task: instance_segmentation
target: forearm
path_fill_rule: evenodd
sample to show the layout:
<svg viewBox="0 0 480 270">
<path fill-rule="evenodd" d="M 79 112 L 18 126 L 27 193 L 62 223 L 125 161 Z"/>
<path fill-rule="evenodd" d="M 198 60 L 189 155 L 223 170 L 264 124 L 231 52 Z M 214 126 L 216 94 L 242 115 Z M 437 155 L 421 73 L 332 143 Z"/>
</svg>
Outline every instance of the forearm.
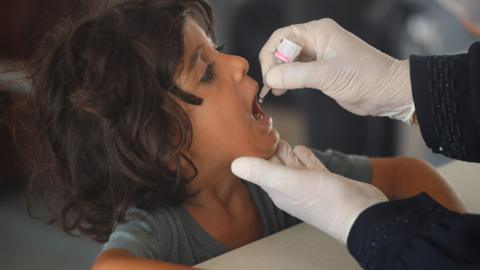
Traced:
<svg viewBox="0 0 480 270">
<path fill-rule="evenodd" d="M 480 162 L 480 137 L 478 131 L 479 125 L 477 120 L 480 116 L 479 104 L 480 78 L 478 74 L 480 70 L 480 43 L 476 42 L 470 48 L 468 54 L 463 54 L 448 56 L 414 56 L 410 57 L 412 92 L 416 109 L 416 115 L 425 143 L 435 152 L 460 160 Z"/>
<path fill-rule="evenodd" d="M 371 159 L 372 165 L 372 184 L 376 186 L 386 194 L 389 199 L 394 200 L 409 198 L 419 194 L 425 192 L 444 206 L 452 210 L 459 212 L 466 212 L 466 208 L 458 196 L 453 190 L 445 179 L 433 168 L 428 164 L 419 160 L 411 158 L 382 158 L 380 159 Z"/>
<path fill-rule="evenodd" d="M 363 269 L 371 270 L 384 269 L 408 270 L 417 269 L 434 269 L 438 270 L 457 269 L 480 269 L 480 260 L 478 254 L 480 247 L 480 241 L 472 241 L 472 239 L 479 239 L 480 235 L 479 227 L 480 223 L 480 216 L 468 215 L 462 215 L 448 210 L 438 204 L 425 193 L 414 198 L 377 204 L 363 211 L 357 219 L 351 229 L 348 240 L 348 248 L 353 257 L 359 262 Z"/>
<path fill-rule="evenodd" d="M 187 270 L 196 269 L 191 267 L 182 265 L 168 263 L 160 261 L 153 260 L 135 257 L 128 252 L 121 250 L 109 250 L 100 255 L 91 270 Z"/>
</svg>

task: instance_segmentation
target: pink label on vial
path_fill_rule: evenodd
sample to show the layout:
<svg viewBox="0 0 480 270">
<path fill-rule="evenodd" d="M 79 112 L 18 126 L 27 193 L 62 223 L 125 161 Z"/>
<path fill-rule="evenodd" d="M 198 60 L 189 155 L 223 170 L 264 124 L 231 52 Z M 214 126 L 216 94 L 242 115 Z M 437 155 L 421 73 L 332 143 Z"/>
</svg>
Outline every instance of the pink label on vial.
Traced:
<svg viewBox="0 0 480 270">
<path fill-rule="evenodd" d="M 280 52 L 281 51 L 276 50 L 274 56 L 275 54 L 275 57 L 282 61 L 286 63 L 289 62 L 289 58 Z"/>
</svg>

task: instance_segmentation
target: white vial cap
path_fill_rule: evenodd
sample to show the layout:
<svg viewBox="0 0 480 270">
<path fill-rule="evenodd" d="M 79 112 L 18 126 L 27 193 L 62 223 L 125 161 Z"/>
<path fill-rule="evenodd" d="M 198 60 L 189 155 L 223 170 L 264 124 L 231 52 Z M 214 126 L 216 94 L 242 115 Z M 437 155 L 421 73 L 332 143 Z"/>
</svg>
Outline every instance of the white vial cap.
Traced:
<svg viewBox="0 0 480 270">
<path fill-rule="evenodd" d="M 275 52 L 274 55 L 278 60 L 284 63 L 289 63 L 295 61 L 295 60 L 300 54 L 302 50 L 302 46 L 299 44 L 293 41 L 286 38 L 283 38 L 277 47 Z"/>
</svg>

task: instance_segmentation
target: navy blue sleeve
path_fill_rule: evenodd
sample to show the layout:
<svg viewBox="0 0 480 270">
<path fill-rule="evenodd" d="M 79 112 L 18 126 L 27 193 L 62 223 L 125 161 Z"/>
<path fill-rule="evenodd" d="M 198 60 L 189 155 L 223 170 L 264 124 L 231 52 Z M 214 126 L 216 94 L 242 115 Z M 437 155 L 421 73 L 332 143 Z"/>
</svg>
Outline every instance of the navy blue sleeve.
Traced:
<svg viewBox="0 0 480 270">
<path fill-rule="evenodd" d="M 413 95 L 417 117 L 423 137 L 427 145 L 435 152 L 460 160 L 480 162 L 480 41 L 471 46 L 468 53 L 451 56 L 410 56 L 410 71 Z"/>
<path fill-rule="evenodd" d="M 362 212 L 355 222 L 350 232 L 347 243 L 349 251 L 364 269 L 371 270 L 382 270 L 386 269 L 393 270 L 433 269 L 437 270 L 450 269 L 480 269 L 480 215 L 463 215 L 447 210 L 424 193 L 410 199 L 388 202 L 375 205 Z"/>
</svg>

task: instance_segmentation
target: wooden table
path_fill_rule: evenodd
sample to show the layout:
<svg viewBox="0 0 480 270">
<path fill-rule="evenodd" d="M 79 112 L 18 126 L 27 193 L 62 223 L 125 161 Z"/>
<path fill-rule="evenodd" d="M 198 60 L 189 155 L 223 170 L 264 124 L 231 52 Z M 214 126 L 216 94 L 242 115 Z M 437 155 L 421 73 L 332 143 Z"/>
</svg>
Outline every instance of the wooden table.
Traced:
<svg viewBox="0 0 480 270">
<path fill-rule="evenodd" d="M 337 241 L 316 229 L 303 223 L 257 241 L 202 263 L 196 266 L 202 269 L 219 270 L 268 270 L 272 269 L 277 270 L 320 270 L 324 269 L 335 270 L 356 270 L 361 268 L 350 255 L 345 247 L 339 244 Z"/>
</svg>

